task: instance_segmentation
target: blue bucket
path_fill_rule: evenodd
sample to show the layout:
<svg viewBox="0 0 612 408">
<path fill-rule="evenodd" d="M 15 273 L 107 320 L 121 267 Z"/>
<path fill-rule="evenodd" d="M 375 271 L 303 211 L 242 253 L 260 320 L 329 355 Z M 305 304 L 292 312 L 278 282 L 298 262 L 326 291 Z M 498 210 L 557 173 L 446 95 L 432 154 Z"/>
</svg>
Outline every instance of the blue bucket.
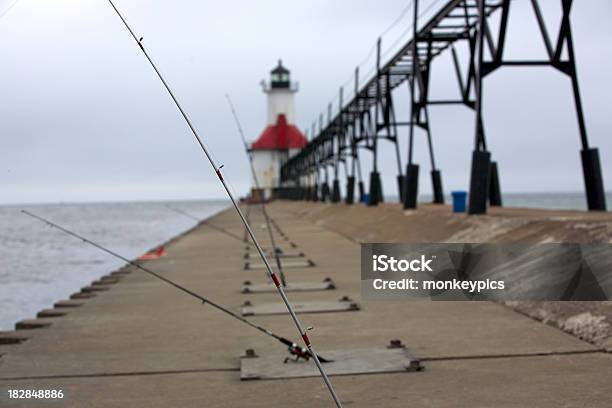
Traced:
<svg viewBox="0 0 612 408">
<path fill-rule="evenodd" d="M 465 191 L 454 191 L 450 194 L 452 195 L 453 207 L 453 212 L 458 213 L 462 213 L 466 211 L 467 192 Z"/>
<path fill-rule="evenodd" d="M 363 201 L 366 205 L 369 204 L 369 195 L 368 193 L 364 193 L 363 197 Z"/>
</svg>

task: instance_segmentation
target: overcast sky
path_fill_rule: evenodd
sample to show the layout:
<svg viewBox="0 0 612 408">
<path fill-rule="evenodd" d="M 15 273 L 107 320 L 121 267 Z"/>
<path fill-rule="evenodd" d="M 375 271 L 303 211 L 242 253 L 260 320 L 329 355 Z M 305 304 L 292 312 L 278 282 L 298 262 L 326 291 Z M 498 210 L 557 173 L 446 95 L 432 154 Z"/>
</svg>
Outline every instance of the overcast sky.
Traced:
<svg viewBox="0 0 612 408">
<path fill-rule="evenodd" d="M 0 0 L 0 199 L 1 203 L 202 198 L 223 198 L 223 193 L 191 135 L 150 67 L 105 0 L 20 0 L 9 10 L 14 0 Z M 247 163 L 224 94 L 231 93 L 248 138 L 254 140 L 265 127 L 265 97 L 259 85 L 281 57 L 300 86 L 296 106 L 297 125 L 303 129 L 309 126 L 369 52 L 378 35 L 395 20 L 407 4 L 407 0 L 211 1 L 115 0 L 160 67 L 238 193 L 245 193 L 250 179 Z M 583 183 L 580 169 L 579 140 L 569 78 L 549 68 L 523 69 L 511 68 L 499 70 L 485 80 L 485 126 L 491 151 L 499 164 L 503 191 L 582 191 Z M 573 20 L 579 76 L 591 144 L 599 148 L 607 190 L 612 182 L 611 80 L 612 4 L 609 0 L 575 1 Z M 431 117 L 436 157 L 446 191 L 467 188 L 473 136 L 473 114 L 462 106 L 431 108 Z M 508 57 L 542 56 L 543 47 L 527 0 L 515 0 L 508 41 Z M 434 65 L 432 97 L 456 96 L 456 84 L 448 57 L 442 57 Z M 397 169 L 390 145 L 384 142 L 381 156 L 385 193 L 394 194 Z M 429 168 L 423 135 L 418 133 L 416 159 L 421 165 L 421 193 L 430 192 Z M 382 44 L 389 46 L 410 24 L 409 12 L 385 37 Z M 398 116 L 406 118 L 408 90 L 404 85 L 397 93 Z M 405 166 L 407 129 L 401 131 L 402 166 Z M 560 1 L 545 1 L 553 18 Z M 364 159 L 364 172 L 370 172 L 368 159 Z M 367 72 L 373 60 L 369 58 L 363 69 Z M 432 1 L 423 0 L 422 9 Z"/>
</svg>

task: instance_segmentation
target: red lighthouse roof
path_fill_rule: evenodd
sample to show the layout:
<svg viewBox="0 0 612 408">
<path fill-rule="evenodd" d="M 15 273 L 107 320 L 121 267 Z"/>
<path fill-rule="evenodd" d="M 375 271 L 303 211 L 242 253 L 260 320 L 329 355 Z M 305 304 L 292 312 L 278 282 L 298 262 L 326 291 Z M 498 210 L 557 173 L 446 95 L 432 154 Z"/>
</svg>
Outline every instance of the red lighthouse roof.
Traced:
<svg viewBox="0 0 612 408">
<path fill-rule="evenodd" d="M 256 141 L 251 146 L 251 150 L 280 150 L 302 148 L 307 144 L 307 140 L 301 132 L 293 125 L 287 123 L 285 115 L 282 114 L 278 115 L 276 124 L 268 126 Z"/>
</svg>

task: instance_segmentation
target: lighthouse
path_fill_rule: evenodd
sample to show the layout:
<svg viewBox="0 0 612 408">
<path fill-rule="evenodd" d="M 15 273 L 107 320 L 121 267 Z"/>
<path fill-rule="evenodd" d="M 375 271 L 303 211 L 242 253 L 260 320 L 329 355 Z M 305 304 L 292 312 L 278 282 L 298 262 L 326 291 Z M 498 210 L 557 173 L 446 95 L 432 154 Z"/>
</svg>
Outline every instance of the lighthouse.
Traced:
<svg viewBox="0 0 612 408">
<path fill-rule="evenodd" d="M 285 162 L 307 144 L 307 140 L 294 124 L 295 117 L 294 110 L 294 100 L 297 89 L 296 84 L 291 82 L 290 71 L 283 66 L 280 59 L 277 66 L 270 71 L 270 78 L 268 82 L 262 81 L 263 90 L 267 98 L 267 120 L 266 127 L 259 137 L 250 147 L 259 189 L 254 179 L 252 185 L 252 197 L 262 199 L 269 199 L 273 197 L 275 189 L 280 186 L 280 169 Z"/>
</svg>

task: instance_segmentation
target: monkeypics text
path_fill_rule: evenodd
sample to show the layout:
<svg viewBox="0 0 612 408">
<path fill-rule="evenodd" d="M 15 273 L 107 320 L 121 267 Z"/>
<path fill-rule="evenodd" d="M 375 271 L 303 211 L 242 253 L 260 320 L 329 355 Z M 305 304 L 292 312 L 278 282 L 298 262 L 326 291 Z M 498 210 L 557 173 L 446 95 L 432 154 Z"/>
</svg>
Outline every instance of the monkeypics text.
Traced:
<svg viewBox="0 0 612 408">
<path fill-rule="evenodd" d="M 479 281 L 461 280 L 456 278 L 449 280 L 443 280 L 435 279 L 432 274 L 432 280 L 424 280 L 413 278 L 389 279 L 377 278 L 372 280 L 372 286 L 374 290 L 424 290 L 428 291 L 457 290 L 466 291 L 470 293 L 479 293 L 485 290 L 503 290 L 506 282 L 487 279 Z M 377 272 L 427 272 L 434 273 L 432 264 L 437 256 L 434 255 L 428 258 L 425 254 L 419 257 L 408 259 L 398 259 L 393 256 L 374 254 L 372 257 L 372 271 Z"/>
</svg>

